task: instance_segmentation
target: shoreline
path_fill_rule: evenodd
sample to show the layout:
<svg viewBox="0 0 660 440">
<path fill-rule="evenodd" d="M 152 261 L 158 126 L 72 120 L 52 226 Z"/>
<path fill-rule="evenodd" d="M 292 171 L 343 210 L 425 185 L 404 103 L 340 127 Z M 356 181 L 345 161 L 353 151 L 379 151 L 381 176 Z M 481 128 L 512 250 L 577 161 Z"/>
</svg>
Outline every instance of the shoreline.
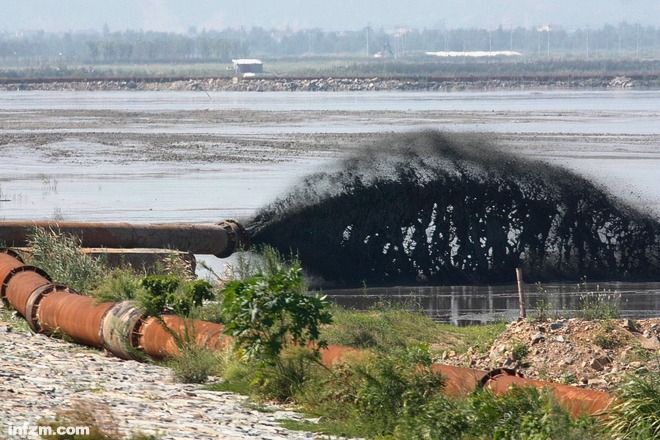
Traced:
<svg viewBox="0 0 660 440">
<path fill-rule="evenodd" d="M 156 91 L 255 92 L 292 92 L 296 91 L 347 92 L 362 91 L 366 92 L 393 91 L 447 92 L 497 90 L 598 90 L 619 89 L 656 90 L 660 89 L 660 78 L 656 75 L 616 75 L 560 75 L 522 76 L 506 75 L 502 76 L 426 77 L 346 77 L 342 78 L 324 77 L 254 77 L 247 78 L 229 77 L 219 77 L 187 78 L 183 77 L 109 78 L 0 78 L 0 91 Z"/>
</svg>

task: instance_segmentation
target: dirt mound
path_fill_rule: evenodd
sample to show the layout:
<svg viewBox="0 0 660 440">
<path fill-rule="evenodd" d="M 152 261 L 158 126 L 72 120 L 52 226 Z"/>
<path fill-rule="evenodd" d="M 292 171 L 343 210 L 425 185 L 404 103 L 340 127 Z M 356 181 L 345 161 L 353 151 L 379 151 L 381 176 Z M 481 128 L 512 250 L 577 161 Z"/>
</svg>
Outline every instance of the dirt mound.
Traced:
<svg viewBox="0 0 660 440">
<path fill-rule="evenodd" d="M 506 330 L 495 341 L 487 353 L 476 353 L 472 350 L 460 355 L 449 353 L 443 355 L 443 363 L 489 370 L 503 366 L 515 369 L 528 378 L 562 383 L 603 390 L 612 390 L 625 378 L 627 373 L 643 372 L 660 373 L 660 318 L 633 321 L 628 319 L 595 321 L 572 318 L 541 322 L 517 321 L 508 325 Z"/>
</svg>

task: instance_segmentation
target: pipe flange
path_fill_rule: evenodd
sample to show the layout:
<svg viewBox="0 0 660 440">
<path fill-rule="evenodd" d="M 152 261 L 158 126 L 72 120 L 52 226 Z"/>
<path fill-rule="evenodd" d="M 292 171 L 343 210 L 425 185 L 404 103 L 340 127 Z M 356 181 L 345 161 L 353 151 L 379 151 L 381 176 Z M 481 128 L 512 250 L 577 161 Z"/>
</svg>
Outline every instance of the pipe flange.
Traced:
<svg viewBox="0 0 660 440">
<path fill-rule="evenodd" d="M 131 301 L 122 301 L 113 305 L 104 315 L 100 327 L 100 337 L 104 348 L 117 357 L 124 359 L 137 359 L 136 353 L 137 349 L 133 341 L 132 335 L 146 317 L 142 311 Z"/>
<path fill-rule="evenodd" d="M 224 229 L 227 235 L 227 245 L 225 250 L 214 255 L 217 257 L 220 258 L 226 258 L 230 256 L 236 250 L 238 242 L 238 238 L 233 226 L 238 224 L 232 220 L 227 220 L 219 223 L 217 225 Z"/>
<path fill-rule="evenodd" d="M 24 261 L 20 255 L 15 251 L 9 248 L 0 248 L 0 253 L 8 254 L 10 256 L 16 259 L 21 263 L 24 263 Z"/>
<path fill-rule="evenodd" d="M 11 270 L 6 277 L 2 282 L 2 285 L 0 285 L 0 298 L 5 306 L 11 306 L 6 298 L 6 292 L 9 284 L 12 278 L 17 274 L 23 272 L 30 271 L 34 272 L 43 277 L 48 281 L 52 283 L 52 279 L 46 272 L 39 268 L 34 266 L 21 266 Z"/>
<path fill-rule="evenodd" d="M 499 368 L 492 370 L 485 374 L 478 382 L 478 388 L 484 388 L 491 380 L 501 376 L 512 376 L 522 378 L 524 377 L 523 374 L 513 369 L 507 368 Z"/>
<path fill-rule="evenodd" d="M 67 287 L 63 285 L 50 283 L 39 287 L 31 293 L 26 304 L 26 319 L 30 328 L 36 333 L 42 333 L 42 328 L 39 322 L 38 313 L 40 302 L 48 295 L 56 291 L 60 291 L 67 290 Z"/>
</svg>

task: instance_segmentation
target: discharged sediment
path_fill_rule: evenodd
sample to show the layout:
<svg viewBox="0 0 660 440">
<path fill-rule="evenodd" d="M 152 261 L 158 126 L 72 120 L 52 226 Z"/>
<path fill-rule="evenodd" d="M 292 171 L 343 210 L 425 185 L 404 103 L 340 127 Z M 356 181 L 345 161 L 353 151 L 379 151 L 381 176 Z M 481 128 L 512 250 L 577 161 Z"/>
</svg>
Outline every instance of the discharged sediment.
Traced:
<svg viewBox="0 0 660 440">
<path fill-rule="evenodd" d="M 621 203 L 587 180 L 565 169 L 498 151 L 496 143 L 479 135 L 427 132 L 400 134 L 360 150 L 340 163 L 336 170 L 309 175 L 288 194 L 261 210 L 248 226 L 255 243 L 270 244 L 285 253 L 297 251 L 304 266 L 328 281 L 349 284 L 437 283 L 441 284 L 500 283 L 513 281 L 515 267 L 522 267 L 528 280 L 574 280 L 586 277 L 591 280 L 660 280 L 660 224 L 651 216 Z"/>
</svg>

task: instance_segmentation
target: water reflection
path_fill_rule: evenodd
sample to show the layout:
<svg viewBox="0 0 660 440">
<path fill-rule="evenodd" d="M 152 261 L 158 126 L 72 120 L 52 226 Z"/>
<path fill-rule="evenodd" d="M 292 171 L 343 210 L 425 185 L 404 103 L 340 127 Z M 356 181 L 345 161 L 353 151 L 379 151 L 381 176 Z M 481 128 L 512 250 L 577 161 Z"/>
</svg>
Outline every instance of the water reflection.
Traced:
<svg viewBox="0 0 660 440">
<path fill-rule="evenodd" d="M 344 307 L 365 310 L 378 305 L 395 306 L 405 309 L 422 311 L 436 321 L 450 323 L 457 325 L 477 325 L 500 320 L 510 321 L 519 317 L 519 305 L 517 287 L 512 285 L 506 286 L 434 286 L 412 287 L 401 286 L 384 288 L 346 289 L 324 291 L 330 300 Z M 562 284 L 537 286 L 528 284 L 525 289 L 525 300 L 529 316 L 534 316 L 545 305 L 546 312 L 550 315 L 572 316 L 581 309 L 582 297 L 599 298 L 619 304 L 622 317 L 636 319 L 660 316 L 660 283 L 626 283 L 614 282 L 590 285 Z"/>
</svg>

